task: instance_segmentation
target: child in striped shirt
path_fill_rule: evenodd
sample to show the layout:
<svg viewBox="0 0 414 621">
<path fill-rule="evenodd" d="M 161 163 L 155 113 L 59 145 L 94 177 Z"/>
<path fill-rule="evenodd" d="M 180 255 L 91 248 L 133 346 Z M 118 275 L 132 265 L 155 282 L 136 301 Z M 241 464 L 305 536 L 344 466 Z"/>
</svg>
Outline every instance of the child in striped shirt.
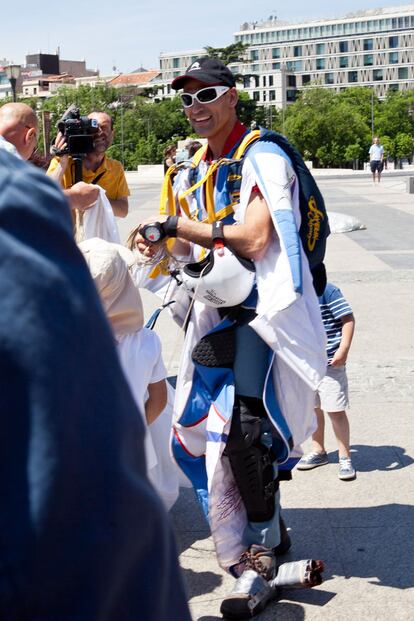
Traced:
<svg viewBox="0 0 414 621">
<path fill-rule="evenodd" d="M 317 428 L 312 437 L 312 451 L 301 459 L 298 464 L 298 470 L 309 470 L 328 463 L 328 457 L 325 449 L 324 440 L 325 421 L 324 412 L 329 415 L 338 444 L 339 460 L 339 477 L 342 481 L 355 479 L 356 473 L 350 457 L 350 436 L 349 423 L 346 411 L 348 405 L 348 386 L 346 370 L 346 362 L 354 332 L 355 322 L 352 310 L 339 288 L 328 282 L 324 292 L 319 298 L 322 317 L 327 337 L 327 354 L 328 360 L 327 373 L 318 387 L 315 411 L 317 419 Z"/>
</svg>

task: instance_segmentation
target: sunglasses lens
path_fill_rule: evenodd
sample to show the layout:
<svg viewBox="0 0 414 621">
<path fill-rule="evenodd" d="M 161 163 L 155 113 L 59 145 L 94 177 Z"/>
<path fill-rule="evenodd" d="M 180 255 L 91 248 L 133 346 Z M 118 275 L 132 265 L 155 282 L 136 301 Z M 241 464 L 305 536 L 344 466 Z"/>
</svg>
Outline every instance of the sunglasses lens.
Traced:
<svg viewBox="0 0 414 621">
<path fill-rule="evenodd" d="M 216 89 L 214 87 L 210 88 L 206 88 L 201 90 L 197 93 L 197 97 L 200 102 L 203 103 L 207 103 L 212 101 L 217 98 L 217 93 Z"/>
<path fill-rule="evenodd" d="M 193 96 L 190 94 L 186 93 L 182 93 L 181 95 L 181 99 L 183 104 L 185 107 L 189 107 L 192 105 L 193 101 Z"/>
</svg>

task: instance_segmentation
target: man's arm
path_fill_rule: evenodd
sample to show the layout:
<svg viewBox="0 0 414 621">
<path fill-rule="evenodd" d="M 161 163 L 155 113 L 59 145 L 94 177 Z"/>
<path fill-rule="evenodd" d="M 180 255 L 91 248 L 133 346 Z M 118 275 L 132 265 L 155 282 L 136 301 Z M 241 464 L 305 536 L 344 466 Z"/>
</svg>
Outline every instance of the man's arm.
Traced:
<svg viewBox="0 0 414 621">
<path fill-rule="evenodd" d="M 108 198 L 113 210 L 115 216 L 123 218 L 128 215 L 129 208 L 128 197 L 121 197 L 116 199 L 112 199 Z"/>
<path fill-rule="evenodd" d="M 244 223 L 235 225 L 224 225 L 223 230 L 225 239 L 234 250 L 240 256 L 254 260 L 259 260 L 265 253 L 272 237 L 275 233 L 269 210 L 265 201 L 260 195 L 253 193 L 250 198 Z M 174 249 L 174 254 L 185 254 L 188 250 L 184 242 L 192 242 L 207 248 L 212 248 L 212 225 L 193 221 L 180 216 L 177 226 L 177 239 Z M 138 232 L 133 243 L 142 254 L 146 254 L 145 249 L 149 249 L 150 255 L 154 254 L 158 245 L 147 242 Z M 166 221 L 166 216 L 160 216 L 156 218 L 146 220 L 146 223 L 157 221 L 162 222 Z"/>
<path fill-rule="evenodd" d="M 249 259 L 256 260 L 261 259 L 265 253 L 274 233 L 274 229 L 268 207 L 264 199 L 259 194 L 252 194 L 247 208 L 245 221 L 243 224 L 231 225 L 224 225 L 223 231 L 225 239 L 238 255 Z M 177 237 L 186 240 L 196 243 L 207 248 L 211 248 L 212 244 L 212 228 L 211 224 L 200 223 L 184 218 L 179 218 L 177 229 Z"/>
</svg>

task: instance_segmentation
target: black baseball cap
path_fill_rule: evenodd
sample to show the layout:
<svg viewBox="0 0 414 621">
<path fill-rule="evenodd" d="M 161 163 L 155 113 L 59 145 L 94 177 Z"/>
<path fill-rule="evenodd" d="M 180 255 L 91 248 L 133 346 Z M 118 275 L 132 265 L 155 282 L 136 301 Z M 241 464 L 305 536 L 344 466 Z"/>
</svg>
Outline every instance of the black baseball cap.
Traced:
<svg viewBox="0 0 414 621">
<path fill-rule="evenodd" d="M 177 77 L 173 80 L 171 85 L 174 90 L 178 90 L 184 87 L 185 80 L 194 79 L 199 81 L 208 85 L 225 85 L 231 87 L 235 87 L 235 79 L 233 74 L 229 69 L 229 68 L 216 58 L 208 57 L 201 57 L 197 59 L 188 67 L 183 75 Z"/>
</svg>

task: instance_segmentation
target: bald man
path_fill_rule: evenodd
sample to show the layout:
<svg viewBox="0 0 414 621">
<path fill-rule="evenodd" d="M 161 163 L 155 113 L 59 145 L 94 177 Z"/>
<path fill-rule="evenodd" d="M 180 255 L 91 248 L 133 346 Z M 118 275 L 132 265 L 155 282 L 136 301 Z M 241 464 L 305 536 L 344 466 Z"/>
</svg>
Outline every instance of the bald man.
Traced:
<svg viewBox="0 0 414 621">
<path fill-rule="evenodd" d="M 0 147 L 25 160 L 29 159 L 36 147 L 38 134 L 38 124 L 36 114 L 28 105 L 21 103 L 7 103 L 0 108 Z"/>
<path fill-rule="evenodd" d="M 38 123 L 36 114 L 33 109 L 23 103 L 15 102 L 17 103 L 8 103 L 0 107 L 0 149 L 4 149 L 22 159 L 28 160 L 36 148 L 38 135 Z M 99 195 L 99 191 L 97 187 L 81 182 L 64 191 L 72 209 L 76 208 L 82 210 L 86 210 L 94 205 Z"/>
</svg>

